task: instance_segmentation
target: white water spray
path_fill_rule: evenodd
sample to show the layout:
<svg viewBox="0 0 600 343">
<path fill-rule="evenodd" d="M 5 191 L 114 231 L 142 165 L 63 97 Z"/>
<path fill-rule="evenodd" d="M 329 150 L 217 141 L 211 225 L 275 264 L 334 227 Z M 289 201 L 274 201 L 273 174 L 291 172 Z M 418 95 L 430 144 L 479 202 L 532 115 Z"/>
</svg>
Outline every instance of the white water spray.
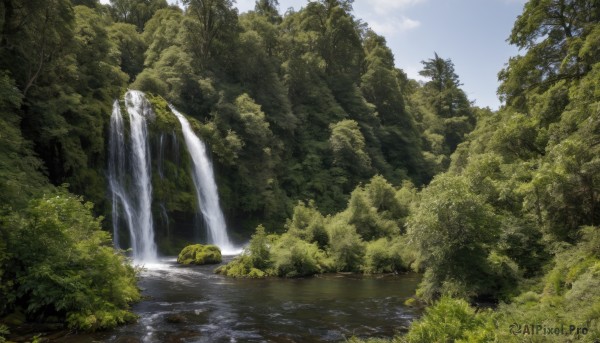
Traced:
<svg viewBox="0 0 600 343">
<path fill-rule="evenodd" d="M 156 245 L 154 239 L 153 223 L 151 209 L 152 194 L 150 157 L 148 143 L 148 134 L 146 120 L 152 113 L 150 105 L 140 91 L 128 91 L 125 96 L 125 103 L 130 123 L 130 156 L 126 156 L 123 120 L 118 102 L 114 102 L 111 123 L 109 162 L 109 180 L 113 201 L 113 226 L 116 246 L 118 246 L 118 226 L 122 207 L 124 214 L 124 218 L 129 230 L 134 260 L 145 263 L 155 261 L 157 257 Z"/>
<path fill-rule="evenodd" d="M 215 180 L 212 165 L 207 155 L 206 146 L 195 134 L 185 116 L 172 107 L 170 107 L 172 111 L 181 123 L 182 130 L 187 148 L 193 163 L 193 181 L 195 186 L 199 209 L 202 214 L 208 230 L 208 239 L 209 243 L 217 245 L 221 250 L 224 255 L 229 255 L 239 253 L 239 249 L 235 248 L 230 241 L 227 232 L 225 220 L 219 204 L 219 199 Z"/>
</svg>

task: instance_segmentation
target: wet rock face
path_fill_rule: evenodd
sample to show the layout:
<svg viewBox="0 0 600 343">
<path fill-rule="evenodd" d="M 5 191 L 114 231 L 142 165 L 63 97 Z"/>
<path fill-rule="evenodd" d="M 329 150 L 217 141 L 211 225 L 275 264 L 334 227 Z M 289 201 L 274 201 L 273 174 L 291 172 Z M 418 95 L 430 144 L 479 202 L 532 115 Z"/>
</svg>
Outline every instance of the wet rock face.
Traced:
<svg viewBox="0 0 600 343">
<path fill-rule="evenodd" d="M 196 244 L 194 245 L 190 245 L 185 247 L 180 253 L 177 260 L 178 263 L 186 265 L 193 264 L 199 265 L 212 264 L 216 264 L 221 263 L 222 259 L 221 251 L 217 246 L 213 245 L 208 245 Z"/>
</svg>

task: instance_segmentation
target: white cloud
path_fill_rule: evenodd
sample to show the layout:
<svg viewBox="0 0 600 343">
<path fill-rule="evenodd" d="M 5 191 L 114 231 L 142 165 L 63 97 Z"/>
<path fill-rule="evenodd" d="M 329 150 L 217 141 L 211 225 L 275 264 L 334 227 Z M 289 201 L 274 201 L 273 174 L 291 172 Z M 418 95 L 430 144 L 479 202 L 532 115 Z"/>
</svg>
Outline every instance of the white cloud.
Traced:
<svg viewBox="0 0 600 343">
<path fill-rule="evenodd" d="M 399 22 L 399 27 L 404 31 L 413 29 L 418 27 L 421 25 L 420 21 L 411 19 L 407 17 L 402 17 Z"/>
<path fill-rule="evenodd" d="M 399 18 L 393 17 L 388 17 L 376 19 L 372 19 L 368 21 L 371 28 L 377 33 L 381 35 L 388 36 L 393 36 L 396 34 L 408 31 L 416 28 L 421 25 L 420 21 L 409 18 L 404 16 L 400 16 Z"/>
<path fill-rule="evenodd" d="M 392 11 L 409 7 L 416 5 L 425 1 L 426 0 L 367 0 L 366 2 L 373 8 L 376 13 L 381 14 L 387 14 Z"/>
</svg>

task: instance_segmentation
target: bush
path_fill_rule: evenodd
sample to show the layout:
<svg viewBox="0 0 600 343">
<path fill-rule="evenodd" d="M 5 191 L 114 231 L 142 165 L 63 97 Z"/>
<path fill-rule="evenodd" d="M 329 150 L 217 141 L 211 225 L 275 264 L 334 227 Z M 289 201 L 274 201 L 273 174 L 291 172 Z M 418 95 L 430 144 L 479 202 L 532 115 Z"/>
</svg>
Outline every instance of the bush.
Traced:
<svg viewBox="0 0 600 343">
<path fill-rule="evenodd" d="M 410 330 L 405 338 L 407 342 L 414 343 L 447 342 L 453 342 L 467 337 L 470 332 L 484 325 L 484 320 L 476 314 L 474 309 L 465 301 L 444 296 L 437 302 L 433 305 L 427 308 L 423 317 L 411 325 Z"/>
<path fill-rule="evenodd" d="M 315 243 L 309 243 L 291 235 L 286 233 L 281 236 L 274 245 L 271 258 L 275 272 L 278 276 L 291 277 L 296 277 L 313 275 L 322 272 L 325 268 L 325 257 L 322 251 L 320 251 Z"/>
<path fill-rule="evenodd" d="M 408 213 L 408 207 L 401 203 L 396 196 L 397 192 L 391 184 L 381 176 L 375 175 L 365 187 L 357 187 L 352 193 L 346 212 L 348 216 L 350 224 L 354 225 L 363 239 L 368 240 L 377 239 L 383 237 L 392 237 L 400 234 L 400 227 L 404 224 L 404 220 Z"/>
<path fill-rule="evenodd" d="M 270 259 L 270 240 L 265 231 L 265 228 L 260 224 L 256 229 L 255 235 L 252 235 L 247 251 L 250 258 L 251 265 L 255 268 L 263 270 L 269 268 L 271 264 Z"/>
<path fill-rule="evenodd" d="M 11 253 L 2 277 L 13 281 L 9 290 L 2 289 L 3 306 L 0 310 L 5 312 L 13 310 L 16 304 L 26 304 L 27 317 L 42 320 L 48 316 L 62 316 L 73 329 L 93 330 L 108 328 L 134 320 L 136 316 L 129 311 L 129 304 L 140 299 L 139 291 L 136 285 L 136 273 L 123 254 L 113 249 L 110 235 L 100 228 L 101 218 L 95 218 L 91 215 L 92 203 L 82 203 L 81 199 L 61 190 L 54 194 L 31 201 L 25 213 L 12 215 L 2 218 L 2 226 L 8 228 L 7 250 Z"/>
<path fill-rule="evenodd" d="M 424 267 L 426 272 L 420 287 L 422 296 L 428 301 L 444 293 L 446 289 L 469 295 L 487 294 L 490 285 L 485 282 L 486 275 L 490 274 L 490 266 L 488 260 L 492 245 L 497 241 L 498 222 L 492 208 L 478 195 L 471 192 L 465 179 L 459 176 L 442 175 L 436 178 L 421 194 L 421 200 L 408 219 L 408 237 L 412 241 L 417 252 L 417 263 L 419 267 Z"/>
<path fill-rule="evenodd" d="M 214 245 L 206 245 L 196 244 L 187 246 L 181 251 L 176 262 L 184 265 L 195 264 L 200 265 L 211 264 L 216 264 L 221 263 L 222 259 L 221 252 L 219 248 Z"/>
<path fill-rule="evenodd" d="M 263 226 L 259 225 L 256 229 L 255 234 L 253 234 L 248 246 L 243 253 L 227 264 L 216 269 L 214 273 L 232 277 L 242 277 L 259 278 L 268 276 L 274 274 L 271 260 L 271 247 L 277 239 L 277 237 L 267 235 Z"/>
<path fill-rule="evenodd" d="M 348 224 L 346 219 L 342 215 L 338 215 L 330 219 L 326 226 L 329 237 L 329 247 L 328 251 L 332 259 L 333 269 L 337 271 L 359 271 L 362 264 L 365 253 L 365 244 L 353 225 Z"/>
<path fill-rule="evenodd" d="M 392 241 L 385 238 L 381 238 L 375 241 L 368 242 L 366 246 L 365 262 L 363 267 L 363 271 L 370 274 L 375 273 L 388 273 L 401 271 L 406 269 L 401 257 L 400 249 L 401 249 L 398 239 Z"/>
<path fill-rule="evenodd" d="M 308 208 L 303 202 L 299 202 L 294 208 L 292 219 L 287 221 L 285 226 L 289 233 L 298 237 L 310 243 L 314 242 L 322 249 L 326 247 L 329 241 L 329 238 L 325 229 L 325 224 L 323 216 L 315 207 L 314 201 L 310 201 Z"/>
</svg>

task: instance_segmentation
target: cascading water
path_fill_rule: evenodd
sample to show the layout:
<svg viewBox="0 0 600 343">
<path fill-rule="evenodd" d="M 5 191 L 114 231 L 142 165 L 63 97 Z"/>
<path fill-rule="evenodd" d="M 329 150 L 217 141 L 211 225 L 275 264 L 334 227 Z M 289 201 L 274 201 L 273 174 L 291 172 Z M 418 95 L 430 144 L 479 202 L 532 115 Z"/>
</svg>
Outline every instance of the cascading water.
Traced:
<svg viewBox="0 0 600 343">
<path fill-rule="evenodd" d="M 114 100 L 113 107 L 110 123 L 108 174 L 109 183 L 112 196 L 112 219 L 114 244 L 116 248 L 120 248 L 119 235 L 119 230 L 121 207 L 128 227 L 132 227 L 133 223 L 133 212 L 130 201 L 124 189 L 125 181 L 125 149 L 123 120 L 118 101 Z"/>
<path fill-rule="evenodd" d="M 118 245 L 118 234 L 120 218 L 122 208 L 125 222 L 129 230 L 134 260 L 141 262 L 152 262 L 156 260 L 157 254 L 154 238 L 153 223 L 151 209 L 152 194 L 150 157 L 148 143 L 148 134 L 146 120 L 152 114 L 150 105 L 140 91 L 128 91 L 124 97 L 130 124 L 130 149 L 128 157 L 125 145 L 125 134 L 122 116 L 118 102 L 114 102 L 111 122 L 109 162 L 109 184 L 111 189 L 113 202 L 113 228 L 115 232 L 115 244 Z"/>
<path fill-rule="evenodd" d="M 193 181 L 195 186 L 199 209 L 202 214 L 208 230 L 208 239 L 209 243 L 217 245 L 225 255 L 237 253 L 239 249 L 235 248 L 230 241 L 228 236 L 224 217 L 219 204 L 219 200 L 216 183 L 214 177 L 212 165 L 207 155 L 205 144 L 197 137 L 186 118 L 174 108 L 170 107 L 172 111 L 181 123 L 182 131 L 187 148 L 193 163 Z"/>
</svg>

